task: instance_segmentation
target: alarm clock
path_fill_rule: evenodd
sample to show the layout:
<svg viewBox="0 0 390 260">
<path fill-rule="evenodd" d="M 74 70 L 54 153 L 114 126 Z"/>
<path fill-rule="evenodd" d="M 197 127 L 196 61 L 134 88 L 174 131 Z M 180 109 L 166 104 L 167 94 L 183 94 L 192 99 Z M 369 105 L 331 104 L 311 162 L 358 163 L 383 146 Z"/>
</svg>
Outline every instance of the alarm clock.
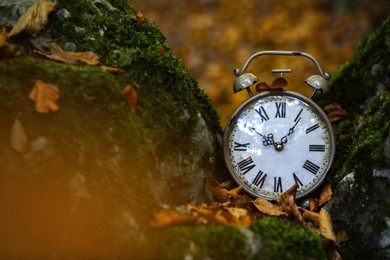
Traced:
<svg viewBox="0 0 390 260">
<path fill-rule="evenodd" d="M 329 88 L 328 81 L 332 75 L 328 72 L 323 73 L 319 63 L 309 54 L 296 51 L 262 51 L 254 54 L 247 60 L 241 71 L 236 68 L 233 72 L 236 77 L 233 86 L 233 93 L 246 89 L 249 95 L 248 99 L 240 105 L 230 118 L 224 131 L 223 142 L 224 159 L 228 170 L 233 179 L 247 192 L 253 196 L 273 200 L 296 183 L 298 187 L 296 197 L 298 199 L 306 196 L 320 186 L 332 164 L 335 154 L 335 139 L 331 124 L 323 110 L 311 99 L 317 91 L 328 92 Z M 319 70 L 319 75 L 312 75 L 305 80 L 306 84 L 313 88 L 311 95 L 307 97 L 301 94 L 283 89 L 287 82 L 283 77 L 283 73 L 291 73 L 292 69 L 273 69 L 273 73 L 280 73 L 280 77 L 270 87 L 264 86 L 264 82 L 257 85 L 264 90 L 258 94 L 254 95 L 250 87 L 259 82 L 259 78 L 251 73 L 243 73 L 254 59 L 264 55 L 275 55 L 301 57 L 311 60 Z"/>
</svg>

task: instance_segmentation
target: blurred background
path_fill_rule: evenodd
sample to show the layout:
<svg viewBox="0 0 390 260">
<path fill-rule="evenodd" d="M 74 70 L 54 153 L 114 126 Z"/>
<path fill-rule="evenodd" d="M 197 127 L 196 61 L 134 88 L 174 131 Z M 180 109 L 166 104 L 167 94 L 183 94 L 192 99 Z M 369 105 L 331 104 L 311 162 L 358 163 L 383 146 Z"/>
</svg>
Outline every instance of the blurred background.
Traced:
<svg viewBox="0 0 390 260">
<path fill-rule="evenodd" d="M 248 97 L 246 90 L 234 95 L 232 91 L 232 85 L 235 78 L 232 72 L 234 68 L 242 68 L 246 60 L 255 52 L 266 50 L 286 50 L 307 52 L 316 58 L 324 71 L 335 73 L 339 67 L 352 57 L 359 42 L 372 31 L 376 30 L 390 13 L 390 0 L 298 0 L 289 1 L 277 0 L 180 0 L 157 0 L 153 1 L 131 0 L 131 4 L 148 19 L 156 22 L 167 37 L 167 41 L 175 53 L 188 68 L 199 85 L 210 97 L 220 116 L 221 126 L 224 128 L 231 114 Z M 296 91 L 308 96 L 312 90 L 303 83 L 308 76 L 318 73 L 313 63 L 303 57 L 289 57 L 261 56 L 256 59 L 246 71 L 253 73 L 269 85 L 277 75 L 272 75 L 271 70 L 277 68 L 291 68 L 293 72 L 284 76 L 289 82 L 287 89 Z"/>
</svg>

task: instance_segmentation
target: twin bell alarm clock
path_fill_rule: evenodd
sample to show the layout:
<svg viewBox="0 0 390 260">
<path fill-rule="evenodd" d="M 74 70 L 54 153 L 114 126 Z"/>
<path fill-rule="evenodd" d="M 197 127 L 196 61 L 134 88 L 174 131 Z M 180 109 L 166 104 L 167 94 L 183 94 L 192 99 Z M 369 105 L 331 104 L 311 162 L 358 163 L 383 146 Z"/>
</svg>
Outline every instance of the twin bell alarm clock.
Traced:
<svg viewBox="0 0 390 260">
<path fill-rule="evenodd" d="M 329 88 L 328 81 L 331 76 L 329 72 L 323 73 L 319 64 L 310 54 L 294 51 L 262 51 L 254 54 L 248 59 L 241 70 L 237 69 L 233 71 L 236 78 L 233 85 L 233 93 L 246 89 L 250 97 L 238 107 L 229 120 L 224 132 L 223 143 L 224 158 L 228 170 L 233 179 L 247 192 L 253 196 L 273 200 L 296 183 L 298 187 L 296 197 L 298 199 L 306 196 L 320 186 L 332 164 L 335 154 L 335 139 L 331 124 L 323 110 L 311 99 L 317 91 L 328 92 Z M 309 98 L 293 91 L 289 91 L 282 89 L 288 84 L 283 73 L 291 73 L 292 69 L 275 69 L 271 71 L 279 75 L 270 86 L 263 82 L 259 83 L 259 78 L 251 73 L 243 73 L 254 59 L 264 55 L 272 55 L 302 57 L 311 60 L 319 71 L 319 75 L 309 76 L 304 82 L 314 89 Z M 255 85 L 259 94 L 254 95 L 250 87 Z"/>
</svg>

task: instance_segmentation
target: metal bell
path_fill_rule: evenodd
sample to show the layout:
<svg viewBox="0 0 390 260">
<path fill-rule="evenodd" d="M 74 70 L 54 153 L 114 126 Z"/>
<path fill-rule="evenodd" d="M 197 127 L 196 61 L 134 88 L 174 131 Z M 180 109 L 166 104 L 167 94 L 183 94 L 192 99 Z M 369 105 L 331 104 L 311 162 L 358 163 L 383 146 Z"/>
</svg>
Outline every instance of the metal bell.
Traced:
<svg viewBox="0 0 390 260">
<path fill-rule="evenodd" d="M 233 86 L 233 92 L 236 93 L 251 86 L 259 81 L 257 77 L 251 73 L 244 73 L 236 78 L 234 81 Z"/>
<path fill-rule="evenodd" d="M 305 83 L 314 88 L 314 91 L 318 91 L 319 90 L 324 93 L 328 93 L 329 91 L 329 85 L 326 79 L 323 77 L 319 75 L 313 75 L 311 76 L 305 80 Z"/>
</svg>

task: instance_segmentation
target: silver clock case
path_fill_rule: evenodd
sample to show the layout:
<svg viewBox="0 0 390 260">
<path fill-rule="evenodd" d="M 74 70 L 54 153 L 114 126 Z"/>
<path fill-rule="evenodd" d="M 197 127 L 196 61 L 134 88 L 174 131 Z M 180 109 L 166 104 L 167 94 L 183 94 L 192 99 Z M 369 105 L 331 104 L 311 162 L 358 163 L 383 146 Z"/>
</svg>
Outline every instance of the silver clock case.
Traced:
<svg viewBox="0 0 390 260">
<path fill-rule="evenodd" d="M 304 190 L 298 190 L 296 198 L 298 199 L 308 195 L 319 187 L 323 182 L 333 162 L 336 150 L 335 139 L 331 123 L 322 109 L 313 101 L 309 98 L 295 92 L 287 91 L 272 91 L 268 92 L 264 92 L 250 98 L 240 105 L 236 111 L 233 114 L 228 122 L 224 132 L 223 143 L 223 150 L 225 163 L 232 178 L 248 193 L 256 197 L 261 197 L 270 200 L 275 200 L 276 196 L 269 196 L 256 192 L 247 186 L 236 173 L 230 159 L 229 144 L 229 140 L 232 133 L 232 127 L 236 124 L 239 117 L 245 110 L 253 104 L 262 99 L 275 96 L 276 97 L 282 96 L 291 97 L 298 99 L 310 106 L 324 123 L 329 133 L 329 137 L 330 147 L 328 155 L 329 161 L 323 173 L 312 186 Z"/>
</svg>

